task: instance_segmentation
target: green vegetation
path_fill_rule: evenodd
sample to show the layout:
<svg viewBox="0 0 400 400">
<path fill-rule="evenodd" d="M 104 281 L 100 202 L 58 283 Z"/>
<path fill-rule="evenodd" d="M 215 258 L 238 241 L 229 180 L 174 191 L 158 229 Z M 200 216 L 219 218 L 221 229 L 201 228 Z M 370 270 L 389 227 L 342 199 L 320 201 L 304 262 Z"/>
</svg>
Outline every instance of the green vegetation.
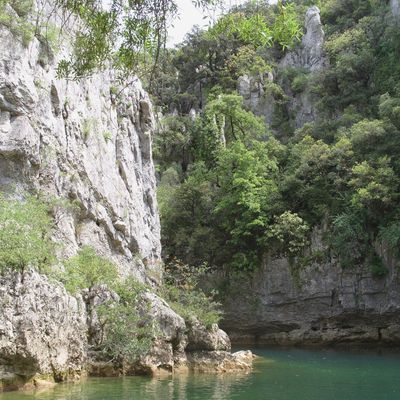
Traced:
<svg viewBox="0 0 400 400">
<path fill-rule="evenodd" d="M 190 323 L 191 318 L 195 317 L 207 327 L 211 327 L 211 325 L 219 322 L 222 317 L 222 312 L 221 305 L 213 299 L 217 293 L 213 292 L 207 294 L 199 287 L 199 283 L 202 276 L 207 270 L 205 265 L 195 268 L 184 264 L 174 259 L 171 263 L 166 265 L 165 272 L 165 282 L 163 286 L 160 290 L 160 295 L 165 298 L 174 311 L 181 315 L 184 319 Z"/>
<path fill-rule="evenodd" d="M 2 272 L 9 269 L 23 272 L 28 268 L 35 268 L 41 271 L 46 271 L 51 265 L 54 260 L 54 246 L 50 240 L 51 232 L 53 225 L 52 218 L 47 205 L 33 196 L 27 195 L 22 199 L 9 199 L 0 193 L 0 271 Z"/>
<path fill-rule="evenodd" d="M 206 31 L 195 29 L 178 48 L 167 53 L 152 90 L 161 108 L 166 112 L 176 110 L 179 115 L 168 117 L 155 143 L 160 178 L 159 193 L 164 251 L 167 260 L 175 257 L 198 268 L 205 262 L 212 268 L 236 274 L 258 268 L 266 254 L 289 256 L 297 265 L 306 255 L 311 232 L 316 227 L 325 226 L 325 243 L 331 254 L 337 256 L 344 268 L 368 266 L 377 279 L 387 274 L 387 268 L 374 249 L 379 242 L 398 256 L 400 239 L 399 221 L 400 165 L 398 156 L 400 149 L 400 104 L 399 31 L 385 0 L 333 0 L 320 3 L 326 38 L 325 48 L 330 66 L 313 73 L 304 69 L 279 67 L 279 60 L 300 39 L 299 16 L 303 16 L 310 1 L 297 0 L 276 5 L 266 5 L 250 2 L 234 9 Z M 253 115 L 236 91 L 238 78 L 247 74 L 251 95 L 258 94 L 259 101 L 273 102 L 271 124 Z M 296 111 L 290 101 L 295 95 L 299 101 L 304 93 L 313 105 L 316 117 L 301 127 L 296 120 Z M 188 116 L 191 109 L 198 111 L 195 119 Z"/>
<path fill-rule="evenodd" d="M 105 284 L 112 286 L 119 276 L 115 265 L 105 258 L 99 256 L 93 248 L 88 246 L 83 246 L 76 255 L 66 261 L 65 262 L 65 272 L 63 273 L 61 278 L 66 288 L 72 293 L 76 293 L 86 288 L 91 289 L 100 284 Z"/>
<path fill-rule="evenodd" d="M 114 361 L 134 362 L 141 355 L 148 351 L 152 343 L 157 327 L 153 326 L 153 321 L 147 321 L 144 314 L 140 314 L 140 308 L 144 303 L 140 296 L 145 292 L 146 287 L 140 284 L 132 278 L 123 279 L 119 277 L 116 266 L 106 258 L 99 256 L 95 250 L 88 246 L 83 246 L 75 256 L 64 262 L 64 271 L 56 276 L 72 294 L 76 294 L 85 289 L 94 290 L 100 285 L 104 285 L 110 291 L 114 292 L 117 296 L 109 296 L 107 300 L 89 312 L 96 312 L 101 328 L 101 338 L 95 345 L 96 349 Z"/>
<path fill-rule="evenodd" d="M 117 284 L 115 290 L 119 298 L 118 301 L 112 300 L 106 302 L 98 307 L 97 312 L 100 323 L 103 329 L 101 342 L 99 344 L 98 349 L 109 358 L 113 360 L 117 360 L 131 363 L 137 361 L 138 357 L 146 353 L 151 347 L 155 336 L 158 331 L 158 327 L 154 326 L 154 321 L 146 319 L 144 315 L 140 314 L 139 310 L 142 305 L 140 303 L 140 297 L 145 290 L 144 286 L 137 283 L 132 277 L 126 280 Z"/>
<path fill-rule="evenodd" d="M 35 34 L 35 26 L 32 22 L 28 20 L 28 16 L 32 9 L 33 5 L 33 0 L 0 0 L 0 25 L 7 27 L 15 36 L 20 38 L 24 46 L 27 47 L 30 42 L 33 38 Z"/>
</svg>

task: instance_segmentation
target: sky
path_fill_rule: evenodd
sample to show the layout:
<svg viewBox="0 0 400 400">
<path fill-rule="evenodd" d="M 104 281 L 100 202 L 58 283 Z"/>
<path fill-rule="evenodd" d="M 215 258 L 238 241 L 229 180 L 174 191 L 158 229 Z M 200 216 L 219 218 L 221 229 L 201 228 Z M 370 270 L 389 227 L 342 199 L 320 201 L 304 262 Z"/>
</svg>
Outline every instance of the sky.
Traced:
<svg viewBox="0 0 400 400">
<path fill-rule="evenodd" d="M 174 21 L 174 26 L 170 28 L 169 35 L 168 46 L 171 47 L 183 41 L 184 37 L 191 29 L 194 25 L 198 25 L 201 27 L 209 25 L 221 12 L 221 10 L 209 13 L 204 12 L 193 5 L 191 0 L 176 0 L 179 8 L 180 18 Z M 228 9 L 233 6 L 241 4 L 245 2 L 245 0 L 224 0 L 224 8 Z M 270 3 L 276 3 L 276 0 L 270 0 Z"/>
</svg>

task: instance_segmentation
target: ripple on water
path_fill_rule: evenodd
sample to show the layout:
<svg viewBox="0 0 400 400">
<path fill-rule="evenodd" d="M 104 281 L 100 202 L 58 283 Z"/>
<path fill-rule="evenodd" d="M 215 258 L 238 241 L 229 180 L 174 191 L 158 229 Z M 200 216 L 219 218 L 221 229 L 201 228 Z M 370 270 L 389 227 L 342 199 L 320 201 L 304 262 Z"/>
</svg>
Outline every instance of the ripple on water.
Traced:
<svg viewBox="0 0 400 400">
<path fill-rule="evenodd" d="M 59 385 L 53 389 L 41 392 L 7 393 L 0 395 L 0 400 L 156 400 L 220 400 L 231 399 L 254 400 L 400 400 L 400 354 L 386 354 L 382 355 L 370 353 L 364 354 L 323 350 L 275 349 L 260 348 L 253 351 L 261 357 L 256 361 L 254 371 L 249 374 L 217 375 L 213 374 L 177 375 L 173 378 L 153 379 L 142 377 L 108 378 L 91 378 L 81 383 Z"/>
</svg>

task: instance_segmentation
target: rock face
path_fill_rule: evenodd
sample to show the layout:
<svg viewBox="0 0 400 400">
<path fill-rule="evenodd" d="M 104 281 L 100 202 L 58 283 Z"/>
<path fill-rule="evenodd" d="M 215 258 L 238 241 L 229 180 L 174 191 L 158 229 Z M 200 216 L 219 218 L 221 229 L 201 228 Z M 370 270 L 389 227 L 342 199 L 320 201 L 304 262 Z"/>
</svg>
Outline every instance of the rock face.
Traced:
<svg viewBox="0 0 400 400">
<path fill-rule="evenodd" d="M 57 231 L 54 239 L 61 244 L 60 256 L 67 257 L 73 255 L 81 245 L 89 244 L 104 256 L 114 260 L 124 274 L 132 272 L 142 279 L 149 277 L 158 281 L 161 271 L 159 266 L 160 252 L 160 229 L 155 190 L 156 182 L 151 154 L 153 125 L 153 115 L 149 99 L 138 79 L 123 88 L 115 84 L 113 72 L 107 71 L 77 82 L 56 78 L 57 61 L 66 55 L 63 49 L 56 55 L 52 53 L 48 54 L 42 43 L 35 37 L 26 48 L 12 33 L 0 26 L 0 190 L 21 193 L 27 190 L 38 190 L 50 199 L 61 199 L 56 208 Z"/>
<path fill-rule="evenodd" d="M 400 5 L 399 0 L 390 0 L 390 4 L 393 16 L 395 17 L 399 17 L 400 15 Z"/>
<path fill-rule="evenodd" d="M 89 374 L 96 376 L 119 376 L 124 374 L 131 375 L 146 375 L 157 376 L 179 372 L 191 371 L 220 373 L 225 372 L 249 372 L 252 367 L 253 354 L 249 351 L 245 352 L 231 353 L 231 344 L 228 335 L 215 324 L 208 328 L 193 317 L 187 322 L 172 309 L 162 298 L 151 292 L 146 292 L 141 295 L 139 309 L 148 324 L 152 324 L 156 336 L 149 351 L 138 359 L 134 364 L 122 364 L 118 362 L 113 363 L 95 360 L 89 360 Z M 96 297 L 101 305 L 101 299 L 108 299 L 110 294 L 107 290 L 103 291 L 99 288 Z M 96 325 L 91 324 L 92 331 Z"/>
<path fill-rule="evenodd" d="M 286 55 L 282 60 L 280 64 L 281 67 L 294 67 L 301 68 L 313 72 L 323 69 L 326 65 L 326 60 L 323 49 L 324 41 L 324 32 L 320 17 L 320 11 L 318 7 L 314 6 L 307 9 L 305 20 L 305 35 L 303 36 L 301 45 L 296 49 L 286 54 Z"/>
<path fill-rule="evenodd" d="M 84 370 L 86 359 L 87 340 L 86 331 L 86 313 L 83 301 L 70 296 L 61 285 L 51 282 L 43 276 L 34 272 L 28 273 L 11 273 L 0 278 L 0 390 L 14 389 L 23 386 L 32 385 L 39 386 L 44 380 L 58 382 L 79 377 Z"/>
<path fill-rule="evenodd" d="M 238 298 L 231 298 L 227 301 L 226 308 L 227 313 L 223 322 L 223 327 L 230 335 L 233 341 L 286 344 L 332 344 L 367 343 L 382 345 L 400 345 L 400 277 L 397 264 L 383 249 L 379 249 L 390 267 L 386 278 L 377 278 L 372 275 L 370 268 L 366 266 L 343 270 L 337 261 L 329 257 L 320 260 L 320 256 L 326 249 L 322 246 L 320 233 L 315 233 L 311 248 L 311 254 L 320 255 L 306 266 L 299 268 L 287 259 L 267 257 L 261 269 L 246 283 L 241 279 L 241 293 L 248 293 Z"/>
<path fill-rule="evenodd" d="M 328 62 L 324 52 L 324 41 L 325 37 L 318 7 L 314 6 L 307 10 L 304 23 L 305 33 L 300 44 L 294 49 L 288 52 L 280 61 L 275 72 L 277 76 L 285 69 L 289 68 L 298 70 L 308 76 L 314 74 L 316 74 L 327 66 Z M 268 85 L 261 85 L 251 78 L 247 76 L 239 77 L 237 88 L 239 93 L 244 99 L 244 104 L 248 108 L 255 114 L 263 117 L 268 125 L 273 124 L 274 114 L 276 107 L 276 101 L 273 95 L 268 89 Z M 294 128 L 301 128 L 305 123 L 314 121 L 316 116 L 316 112 L 313 98 L 311 93 L 307 90 L 300 93 L 294 93 L 291 88 L 283 87 L 284 91 L 288 98 L 285 113 L 294 115 Z M 274 77 L 271 72 L 264 79 L 264 83 L 269 83 L 274 82 Z"/>
<path fill-rule="evenodd" d="M 71 257 L 83 245 L 93 246 L 100 255 L 113 261 L 119 267 L 121 275 L 133 275 L 141 281 L 157 284 L 161 282 L 160 243 L 160 228 L 155 189 L 156 183 L 152 154 L 152 140 L 154 117 L 149 97 L 137 79 L 124 86 L 116 85 L 113 71 L 105 71 L 78 82 L 57 78 L 57 62 L 68 54 L 68 49 L 61 48 L 57 54 L 36 37 L 27 45 L 0 24 L 0 190 L 21 198 L 28 191 L 36 191 L 55 203 L 56 231 L 53 238 L 59 245 L 59 258 Z M 85 301 L 69 296 L 63 287 L 34 272 L 22 274 L 15 273 L 0 277 L 0 389 L 11 389 L 48 380 L 57 382 L 78 376 L 85 370 L 91 347 L 99 343 L 99 321 L 94 309 L 109 299 L 118 300 L 115 294 L 100 286 L 94 291 L 85 291 Z M 189 362 L 188 352 L 202 351 L 202 365 L 207 362 L 207 354 L 216 354 L 208 358 L 220 371 L 234 369 L 236 361 L 240 370 L 246 369 L 246 357 L 230 355 L 230 338 L 215 325 L 209 331 L 196 320 L 189 325 L 158 296 L 147 292 L 144 301 L 149 307 L 144 312 L 160 328 L 152 350 L 127 372 L 156 374 L 162 371 L 172 372 L 180 367 L 190 369 L 197 361 Z M 115 368 L 108 362 L 106 366 L 91 362 L 89 373 L 115 375 Z"/>
</svg>

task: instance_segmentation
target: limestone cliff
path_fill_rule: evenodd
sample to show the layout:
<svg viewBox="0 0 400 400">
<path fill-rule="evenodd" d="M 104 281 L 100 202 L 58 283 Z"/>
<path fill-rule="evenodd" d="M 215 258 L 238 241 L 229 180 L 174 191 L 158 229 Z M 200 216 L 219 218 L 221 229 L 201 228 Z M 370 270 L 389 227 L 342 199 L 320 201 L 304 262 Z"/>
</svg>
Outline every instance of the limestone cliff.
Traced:
<svg viewBox="0 0 400 400">
<path fill-rule="evenodd" d="M 89 244 L 103 255 L 115 261 L 123 272 L 131 271 L 143 279 L 149 275 L 145 270 L 154 269 L 154 276 L 159 275 L 160 241 L 160 229 L 155 190 L 154 166 L 151 155 L 153 124 L 153 116 L 149 99 L 138 80 L 120 88 L 115 82 L 113 72 L 109 70 L 78 82 L 56 78 L 57 61 L 66 54 L 66 49 L 59 49 L 56 55 L 35 36 L 26 47 L 6 28 L 0 26 L 0 190 L 19 193 L 29 190 L 36 190 L 48 199 L 63 199 L 56 208 L 57 231 L 54 239 L 62 245 L 60 251 L 62 257 L 72 256 L 81 245 Z"/>
<path fill-rule="evenodd" d="M 149 98 L 138 79 L 119 84 L 112 69 L 78 81 L 59 79 L 56 72 L 58 61 L 68 55 L 68 40 L 53 48 L 38 34 L 28 42 L 0 23 L 0 191 L 19 199 L 32 190 L 54 205 L 55 235 L 60 260 L 74 255 L 82 245 L 91 245 L 102 256 L 111 260 L 118 266 L 121 275 L 131 275 L 153 287 L 161 284 L 162 270 L 160 255 L 160 228 L 155 189 L 156 183 L 152 154 L 152 141 L 154 118 Z M 85 293 L 86 297 L 69 295 L 62 285 L 28 269 L 24 273 L 12 272 L 0 276 L 0 391 L 72 379 L 87 373 L 95 374 L 146 373 L 172 372 L 178 368 L 220 371 L 251 369 L 251 353 L 230 354 L 230 338 L 215 325 L 210 331 L 197 322 L 188 324 L 154 293 L 146 292 L 142 300 L 147 320 L 156 325 L 158 334 L 154 339 L 152 349 L 127 371 L 122 371 L 108 359 L 102 365 L 92 358 L 92 336 L 96 337 L 98 325 L 93 317 L 94 307 L 113 295 L 102 286 L 96 288 L 96 293 Z M 19 18 L 15 10 L 7 6 L 9 15 Z M 50 15 L 51 24 L 58 24 L 57 15 Z"/>
<path fill-rule="evenodd" d="M 33 272 L 28 274 L 10 273 L 0 278 L 0 391 L 40 385 L 41 381 L 55 382 L 79 377 L 83 372 L 87 358 L 86 315 L 85 306 L 81 297 L 76 298 L 68 294 L 62 285 L 50 281 L 37 273 Z"/>
<path fill-rule="evenodd" d="M 292 124 L 294 129 L 301 128 L 305 123 L 315 121 L 316 113 L 313 96 L 308 89 L 304 91 L 296 92 L 279 80 L 280 75 L 286 70 L 296 70 L 309 77 L 316 74 L 328 65 L 328 61 L 324 49 L 325 36 L 320 16 L 320 11 L 318 7 L 314 6 L 308 9 L 305 16 L 304 25 L 305 33 L 301 42 L 293 49 L 287 52 L 281 60 L 277 60 L 277 66 L 273 74 L 270 72 L 265 78 L 265 84 L 261 85 L 248 76 L 244 76 L 239 78 L 237 90 L 244 98 L 244 105 L 257 115 L 264 117 L 267 124 L 272 126 L 274 123 L 274 115 L 277 110 L 277 104 L 283 100 L 277 101 L 274 96 L 268 88 L 270 84 L 276 82 L 281 85 L 284 90 L 286 97 L 286 101 L 284 113 L 293 119 Z M 280 127 L 276 125 L 274 128 L 279 131 Z"/>
<path fill-rule="evenodd" d="M 400 281 L 398 265 L 381 244 L 375 249 L 382 257 L 388 267 L 388 274 L 383 277 L 373 276 L 370 267 L 366 265 L 343 269 L 322 241 L 324 235 L 322 230 L 316 229 L 313 234 L 311 247 L 306 251 L 308 260 L 304 265 L 300 261 L 277 256 L 266 255 L 260 269 L 251 276 L 236 279 L 232 278 L 228 284 L 230 288 L 225 304 L 226 313 L 223 326 L 235 341 L 286 344 L 321 344 L 370 343 L 382 345 L 398 345 L 400 341 Z M 284 68 L 292 68 L 311 77 L 329 65 L 324 52 L 324 32 L 318 7 L 308 8 L 305 19 L 305 34 L 300 44 L 281 59 L 275 71 L 277 77 Z M 293 128 L 301 128 L 305 123 L 315 121 L 317 117 L 316 104 L 317 100 L 307 90 L 297 93 L 284 86 L 285 93 L 288 97 L 284 113 L 292 115 Z M 246 105 L 259 115 L 265 116 L 267 122 L 271 121 L 276 106 L 273 97 L 257 96 L 253 90 L 252 95 L 246 97 Z M 393 0 L 390 3 L 393 16 L 399 15 L 399 1 Z M 240 93 L 246 93 L 246 81 L 243 77 L 239 83 Z"/>
<path fill-rule="evenodd" d="M 376 345 L 398 345 L 400 341 L 400 277 L 397 261 L 390 256 L 384 247 L 377 247 L 377 251 L 381 254 L 389 268 L 388 274 L 384 277 L 375 277 L 368 265 L 356 266 L 343 269 L 337 259 L 330 255 L 328 248 L 323 243 L 321 230 L 316 229 L 313 234 L 306 263 L 302 264 L 297 260 L 290 260 L 286 258 L 266 256 L 263 265 L 250 279 L 231 284 L 233 288 L 240 283 L 242 296 L 230 295 L 226 303 L 226 313 L 223 325 L 234 341 L 242 341 L 283 344 L 331 344 L 368 343 Z"/>
</svg>

